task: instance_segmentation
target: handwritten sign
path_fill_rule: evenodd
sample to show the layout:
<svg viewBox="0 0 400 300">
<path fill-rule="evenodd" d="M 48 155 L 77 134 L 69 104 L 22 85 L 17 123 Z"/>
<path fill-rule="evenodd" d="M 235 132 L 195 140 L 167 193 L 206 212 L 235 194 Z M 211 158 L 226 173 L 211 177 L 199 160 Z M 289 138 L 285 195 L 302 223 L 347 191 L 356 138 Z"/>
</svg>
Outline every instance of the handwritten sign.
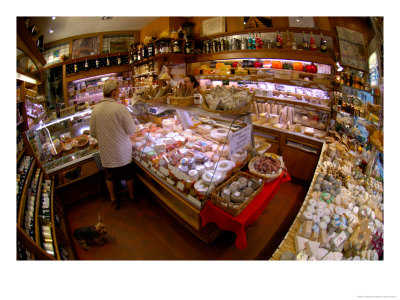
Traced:
<svg viewBox="0 0 400 300">
<path fill-rule="evenodd" d="M 253 126 L 249 125 L 240 130 L 231 134 L 230 143 L 230 157 L 231 157 L 236 153 L 243 150 L 246 146 L 251 144 L 251 137 L 252 127 Z"/>
<path fill-rule="evenodd" d="M 177 112 L 179 118 L 181 122 L 183 127 L 185 130 L 188 129 L 193 126 L 193 122 L 189 115 L 187 111 L 181 110 L 178 109 Z"/>
</svg>

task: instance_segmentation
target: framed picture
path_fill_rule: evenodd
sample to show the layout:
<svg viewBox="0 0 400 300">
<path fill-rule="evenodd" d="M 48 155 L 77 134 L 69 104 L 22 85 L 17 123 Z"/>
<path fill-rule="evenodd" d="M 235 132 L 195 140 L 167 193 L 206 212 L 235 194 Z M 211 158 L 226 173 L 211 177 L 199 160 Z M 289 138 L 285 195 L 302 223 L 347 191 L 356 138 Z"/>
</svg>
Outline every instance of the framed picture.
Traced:
<svg viewBox="0 0 400 300">
<path fill-rule="evenodd" d="M 76 58 L 93 55 L 98 54 L 99 54 L 99 38 L 97 35 L 96 37 L 92 37 L 74 40 L 73 42 L 72 49 L 72 58 Z"/>
<path fill-rule="evenodd" d="M 243 18 L 244 24 L 244 28 L 246 29 L 259 28 L 263 28 L 272 27 L 272 18 L 270 17 L 245 17 Z"/>
<path fill-rule="evenodd" d="M 216 17 L 214 18 L 213 18 L 202 21 L 202 36 L 206 36 L 218 34 L 226 32 L 225 25 L 225 17 Z"/>
<path fill-rule="evenodd" d="M 109 51 L 110 53 L 119 52 L 124 52 L 128 51 L 128 44 L 126 40 L 110 40 L 109 43 Z"/>
<path fill-rule="evenodd" d="M 361 70 L 368 71 L 367 57 L 366 53 L 366 49 L 364 37 L 362 33 L 345 28 L 338 26 L 336 26 L 337 33 L 339 44 L 341 64 Z"/>
<path fill-rule="evenodd" d="M 299 17 L 289 17 L 289 26 L 291 27 L 310 28 L 314 28 L 315 26 L 314 22 L 313 17 L 303 17 L 297 16 Z"/>
</svg>

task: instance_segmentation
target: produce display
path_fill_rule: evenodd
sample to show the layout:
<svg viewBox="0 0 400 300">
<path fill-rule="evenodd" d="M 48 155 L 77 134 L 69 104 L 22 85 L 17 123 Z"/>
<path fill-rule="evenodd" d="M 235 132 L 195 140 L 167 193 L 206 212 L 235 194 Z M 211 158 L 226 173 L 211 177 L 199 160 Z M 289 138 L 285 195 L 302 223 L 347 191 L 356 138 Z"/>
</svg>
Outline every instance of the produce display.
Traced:
<svg viewBox="0 0 400 300">
<path fill-rule="evenodd" d="M 224 87 L 226 86 L 219 86 L 214 88 L 207 92 L 205 96 L 205 100 L 207 104 L 209 109 L 216 110 L 231 111 L 236 109 L 241 108 L 251 103 L 253 99 L 253 95 L 249 91 L 236 89 L 235 87 L 229 88 Z"/>
<path fill-rule="evenodd" d="M 281 260 L 377 260 L 382 258 L 383 254 L 383 185 L 374 174 L 370 178 L 362 172 L 358 163 L 362 154 L 358 152 L 351 154 L 348 148 L 340 140 L 329 137 L 326 141 L 310 190 L 295 222 L 290 230 L 290 234 L 277 250 Z M 373 157 L 368 157 L 367 160 L 373 160 Z M 275 260 L 279 258 L 274 255 Z"/>
</svg>

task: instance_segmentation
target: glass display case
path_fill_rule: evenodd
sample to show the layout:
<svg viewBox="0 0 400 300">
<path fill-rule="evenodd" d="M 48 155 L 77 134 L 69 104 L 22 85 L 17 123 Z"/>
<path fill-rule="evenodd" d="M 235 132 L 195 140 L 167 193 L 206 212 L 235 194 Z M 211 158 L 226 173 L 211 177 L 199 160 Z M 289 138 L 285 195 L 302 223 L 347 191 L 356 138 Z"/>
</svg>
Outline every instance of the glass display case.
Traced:
<svg viewBox="0 0 400 300">
<path fill-rule="evenodd" d="M 333 78 L 331 66 L 326 64 L 280 59 L 228 59 L 197 63 L 192 64 L 192 69 L 198 80 L 202 91 L 206 91 L 213 87 L 220 86 L 232 87 L 254 91 L 255 99 L 251 109 L 253 124 L 262 127 L 267 127 L 282 132 L 294 133 L 292 135 L 323 141 L 327 131 L 331 117 L 332 88 L 331 83 Z"/>
<path fill-rule="evenodd" d="M 98 152 L 97 140 L 89 136 L 91 110 L 87 109 L 68 116 L 43 124 L 40 124 L 28 131 L 28 139 L 38 159 L 48 175 L 72 165 L 78 162 L 83 161 L 92 157 L 94 153 Z"/>
<path fill-rule="evenodd" d="M 214 187 L 227 179 L 246 165 L 250 158 L 256 153 L 254 146 L 267 150 L 266 144 L 259 140 L 255 143 L 252 133 L 251 119 L 249 114 L 226 116 L 210 113 L 198 107 L 180 107 L 161 103 L 156 105 L 137 103 L 134 107 L 139 112 L 135 113 L 140 121 L 137 132 L 131 137 L 134 159 L 141 168 L 161 180 L 163 185 L 167 186 L 200 210 Z M 139 108 L 147 111 L 146 118 L 143 117 L 143 112 Z"/>
</svg>

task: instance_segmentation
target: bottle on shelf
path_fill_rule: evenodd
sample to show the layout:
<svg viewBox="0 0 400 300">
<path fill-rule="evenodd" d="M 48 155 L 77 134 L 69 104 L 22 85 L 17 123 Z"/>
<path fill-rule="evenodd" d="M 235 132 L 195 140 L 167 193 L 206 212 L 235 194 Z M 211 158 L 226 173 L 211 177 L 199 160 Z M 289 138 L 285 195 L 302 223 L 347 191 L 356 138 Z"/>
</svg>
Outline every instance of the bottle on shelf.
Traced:
<svg viewBox="0 0 400 300">
<path fill-rule="evenodd" d="M 100 66 L 100 62 L 98 56 L 95 61 L 96 68 L 99 68 Z"/>
<path fill-rule="evenodd" d="M 251 49 L 256 49 L 256 45 L 255 36 L 254 33 L 252 37 L 252 42 Z"/>
<path fill-rule="evenodd" d="M 278 30 L 277 33 L 277 35 L 275 44 L 275 48 L 281 49 L 282 47 L 282 39 L 280 34 Z"/>
<path fill-rule="evenodd" d="M 309 43 L 307 41 L 306 36 L 304 31 L 303 30 L 303 34 L 302 49 L 305 50 L 309 50 Z"/>
<path fill-rule="evenodd" d="M 216 39 L 216 52 L 221 52 L 221 44 L 219 39 Z"/>
<path fill-rule="evenodd" d="M 154 49 L 153 48 L 154 54 L 155 56 L 159 54 L 160 53 L 159 48 L 159 44 L 155 42 L 154 43 L 153 47 Z"/>
<path fill-rule="evenodd" d="M 154 48 L 153 43 L 149 43 L 147 48 L 148 50 L 148 57 L 149 57 L 153 56 L 154 52 Z"/>
<path fill-rule="evenodd" d="M 321 31 L 320 38 L 321 36 L 320 43 L 320 51 L 325 53 L 327 49 L 326 45 L 326 41 L 323 37 L 323 35 Z"/>
<path fill-rule="evenodd" d="M 77 73 L 78 71 L 78 65 L 75 59 L 74 68 L 74 73 Z"/>
<path fill-rule="evenodd" d="M 106 66 L 109 67 L 110 65 L 110 61 L 108 56 L 107 54 L 106 61 Z"/>
<path fill-rule="evenodd" d="M 89 70 L 89 65 L 87 59 L 87 57 L 85 63 L 84 67 L 86 71 Z"/>
<path fill-rule="evenodd" d="M 191 46 L 188 40 L 186 38 L 185 45 L 185 53 L 187 54 L 191 54 L 192 50 L 191 52 Z"/>
<path fill-rule="evenodd" d="M 317 45 L 316 45 L 314 37 L 312 31 L 310 34 L 310 50 L 313 51 L 317 51 Z"/>
<path fill-rule="evenodd" d="M 230 46 L 227 36 L 225 39 L 224 45 L 225 43 L 225 51 L 229 51 L 230 50 Z"/>
<path fill-rule="evenodd" d="M 246 48 L 247 42 L 246 44 L 246 40 L 244 37 L 241 42 L 241 50 L 245 50 Z"/>
<path fill-rule="evenodd" d="M 182 26 L 180 26 L 177 33 L 178 33 L 178 38 L 183 39 L 184 37 L 184 32 L 182 28 Z"/>
<path fill-rule="evenodd" d="M 247 49 L 252 49 L 252 38 L 250 32 L 249 35 L 247 42 Z"/>
<path fill-rule="evenodd" d="M 118 67 L 120 64 L 121 66 L 122 60 L 120 54 L 121 53 L 118 53 L 117 62 Z"/>
<path fill-rule="evenodd" d="M 174 53 L 178 53 L 182 52 L 180 50 L 180 46 L 178 40 L 175 40 L 174 42 L 173 51 Z"/>
<path fill-rule="evenodd" d="M 286 36 L 286 41 L 285 48 L 287 49 L 291 49 L 292 47 L 292 40 L 291 40 L 289 31 L 287 29 Z"/>
</svg>

